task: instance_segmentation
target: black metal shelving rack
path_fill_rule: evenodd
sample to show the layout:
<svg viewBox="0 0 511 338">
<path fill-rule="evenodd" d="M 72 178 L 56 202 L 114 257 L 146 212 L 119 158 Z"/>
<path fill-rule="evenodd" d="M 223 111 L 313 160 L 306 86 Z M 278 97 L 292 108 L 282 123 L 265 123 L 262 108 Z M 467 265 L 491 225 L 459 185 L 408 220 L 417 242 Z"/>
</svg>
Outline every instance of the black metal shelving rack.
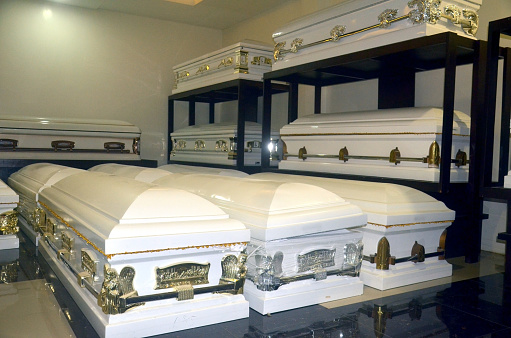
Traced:
<svg viewBox="0 0 511 338">
<path fill-rule="evenodd" d="M 289 84 L 288 122 L 292 122 L 297 118 L 298 106 L 298 85 L 310 85 L 315 87 L 314 113 L 321 113 L 321 91 L 323 87 L 372 79 L 378 79 L 378 109 L 405 107 L 413 107 L 415 103 L 415 73 L 444 68 L 443 119 L 441 159 L 452 158 L 451 150 L 456 78 L 456 66 L 468 64 L 473 64 L 471 115 L 473 120 L 480 118 L 483 102 L 484 63 L 486 62 L 486 43 L 448 32 L 374 48 L 269 72 L 264 75 L 263 118 L 263 143 L 270 139 L 271 111 L 271 97 L 269 87 L 274 80 Z M 450 161 L 442 161 L 440 165 L 440 178 L 438 183 L 411 180 L 310 172 L 276 170 L 287 173 L 393 183 L 409 186 L 423 191 L 444 202 L 450 208 L 456 211 L 456 219 L 452 226 L 448 228 L 447 253 L 449 257 L 464 255 L 467 262 L 475 262 L 479 261 L 481 235 L 482 211 L 482 199 L 474 183 L 481 174 L 481 166 L 470 165 L 468 183 L 450 183 Z M 470 142 L 470 163 L 479 163 L 481 154 L 476 149 L 477 138 L 481 136 L 476 131 L 472 122 Z M 269 151 L 263 148 L 262 159 L 262 171 L 276 171 L 269 166 Z"/>
<path fill-rule="evenodd" d="M 509 137 L 511 109 L 511 48 L 500 48 L 500 38 L 502 33 L 511 36 L 511 17 L 490 22 L 488 32 L 488 45 L 486 73 L 486 80 L 484 112 L 486 118 L 484 122 L 480 127 L 485 131 L 487 140 L 493 140 L 496 116 L 496 102 L 498 63 L 499 58 L 504 59 L 502 98 L 502 114 L 501 119 L 499 157 L 498 174 L 498 182 L 492 183 L 493 151 L 493 142 L 483 143 L 485 156 L 484 165 L 484 174 L 480 179 L 478 183 L 482 187 L 481 191 L 484 198 L 507 203 L 507 222 L 506 231 L 498 234 L 498 239 L 506 241 L 505 254 L 505 285 L 511 288 L 511 189 L 503 187 L 504 177 L 508 172 L 509 166 Z"/>
<path fill-rule="evenodd" d="M 195 113 L 196 107 L 195 103 L 209 103 L 209 123 L 215 123 L 215 104 L 225 102 L 237 100 L 238 109 L 237 124 L 237 141 L 238 145 L 243 145 L 245 140 L 245 130 L 244 126 L 246 121 L 257 122 L 257 117 L 258 97 L 263 96 L 263 83 L 259 81 L 240 79 L 236 79 L 171 95 L 168 99 L 168 142 L 169 146 L 168 157 L 168 162 L 191 165 L 200 165 L 212 167 L 229 168 L 251 173 L 252 172 L 260 171 L 260 167 L 256 166 L 245 166 L 244 155 L 244 151 L 238 151 L 237 154 L 236 166 L 220 165 L 205 163 L 174 161 L 170 158 L 170 153 L 172 145 L 170 135 L 174 130 L 174 101 L 184 101 L 189 103 L 189 125 L 195 125 Z M 283 93 L 287 91 L 287 86 L 276 84 L 271 84 L 271 94 Z"/>
</svg>

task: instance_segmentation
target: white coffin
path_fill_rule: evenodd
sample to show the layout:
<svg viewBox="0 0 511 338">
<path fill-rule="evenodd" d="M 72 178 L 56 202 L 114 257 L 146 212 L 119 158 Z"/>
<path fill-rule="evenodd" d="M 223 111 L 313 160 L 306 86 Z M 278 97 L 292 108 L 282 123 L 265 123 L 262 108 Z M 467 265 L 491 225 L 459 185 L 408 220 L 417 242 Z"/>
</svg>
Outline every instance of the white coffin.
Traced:
<svg viewBox="0 0 511 338">
<path fill-rule="evenodd" d="M 245 177 L 249 175 L 239 170 L 229 169 L 217 168 L 197 166 L 192 166 L 176 164 L 167 164 L 158 167 L 158 169 L 164 170 L 168 171 L 172 173 L 201 173 L 205 174 L 225 176 L 234 177 Z"/>
<path fill-rule="evenodd" d="M 334 193 L 353 204 L 361 208 L 363 212 L 367 214 L 368 220 L 366 227 L 357 229 L 363 233 L 364 255 L 369 256 L 377 253 L 378 242 L 385 236 L 390 246 L 390 255 L 398 259 L 410 256 L 412 248 L 415 242 L 423 246 L 426 254 L 437 252 L 443 232 L 451 224 L 455 217 L 455 212 L 447 208 L 443 203 L 424 193 L 412 188 L 392 184 L 368 182 L 271 173 L 251 175 L 258 179 L 264 179 L 288 182 L 297 182 L 319 186 Z M 376 269 L 376 265 L 363 260 L 360 277 L 366 285 L 383 290 L 449 276 L 452 276 L 452 266 L 444 260 L 434 257 L 429 257 L 423 262 L 403 262 L 390 265 L 388 270 Z"/>
<path fill-rule="evenodd" d="M 241 294 L 230 294 L 228 290 L 234 290 L 235 282 L 240 287 L 245 270 L 243 252 L 249 239 L 249 232 L 241 222 L 231 219 L 216 206 L 200 197 L 181 190 L 160 187 L 123 177 L 94 172 L 83 171 L 66 177 L 39 192 L 39 202 L 46 218 L 45 235 L 39 246 L 41 252 L 100 336 L 105 337 L 137 337 L 154 335 L 248 317 L 248 303 Z M 144 295 L 140 305 L 123 307 L 121 299 Z M 182 300 L 165 297 L 170 292 L 178 292 Z M 224 292 L 214 293 L 205 287 L 223 287 Z M 191 287 L 195 295 L 190 299 Z"/>
<path fill-rule="evenodd" d="M 483 0 L 425 0 L 421 1 L 397 0 L 350 0 L 310 15 L 288 24 L 277 31 L 273 35 L 274 43 L 274 55 L 277 60 L 272 66 L 272 70 L 276 70 L 341 55 L 425 36 L 446 32 L 453 32 L 466 37 L 474 38 L 478 23 L 477 12 Z M 383 19 L 388 20 L 392 18 L 382 13 L 388 10 L 397 10 L 393 17 L 403 19 L 392 23 L 386 27 L 378 26 L 382 21 L 379 16 L 383 14 Z M 455 8 L 460 12 L 460 19 L 465 20 L 467 25 L 455 24 L 448 17 L 453 18 L 452 14 L 445 8 Z M 414 13 L 417 20 L 413 21 L 407 16 Z M 446 17 L 437 17 L 434 13 L 442 13 Z M 475 27 L 470 26 L 469 20 L 474 23 Z M 370 29 L 363 29 L 374 26 Z"/>
<path fill-rule="evenodd" d="M 66 177 L 84 171 L 79 169 L 54 164 L 44 163 L 37 163 L 25 167 L 14 173 L 8 178 L 8 184 L 19 196 L 19 204 L 16 210 L 19 212 L 19 227 L 36 246 L 38 246 L 40 237 L 41 227 L 44 227 L 44 222 L 40 215 L 40 206 L 38 202 L 39 197 L 39 193 L 43 188 L 51 185 Z"/>
<path fill-rule="evenodd" d="M 19 201 L 18 195 L 8 186 L 4 182 L 0 180 L 0 250 L 7 249 L 14 249 L 19 247 L 19 240 L 16 234 L 19 230 L 18 226 L 17 213 L 13 211 L 18 205 Z"/>
<path fill-rule="evenodd" d="M 252 308 L 263 314 L 277 312 L 362 294 L 362 284 L 357 276 L 361 251 L 360 234 L 346 229 L 365 225 L 366 219 L 359 209 L 335 195 L 323 189 L 311 185 L 254 180 L 250 179 L 192 174 L 172 174 L 154 181 L 158 186 L 173 187 L 186 190 L 208 199 L 220 207 L 233 218 L 242 221 L 251 231 L 251 241 L 248 247 L 248 279 L 245 285 L 244 293 Z M 323 279 L 318 274 L 342 269 L 352 271 L 350 275 L 331 275 Z M 307 273 L 310 277 L 299 281 L 292 279 Z M 312 262 L 319 265 L 316 269 L 311 267 Z"/>
<path fill-rule="evenodd" d="M 9 159 L 37 159 L 46 160 L 50 159 L 117 160 L 140 160 L 139 150 L 140 132 L 139 128 L 127 122 L 114 120 L 37 117 L 10 115 L 0 115 L 0 158 Z"/>
<path fill-rule="evenodd" d="M 442 110 L 438 108 L 401 108 L 382 110 L 309 115 L 298 119 L 282 128 L 280 132 L 287 151 L 279 165 L 280 169 L 335 173 L 368 176 L 387 177 L 438 182 L 440 172 L 437 164 L 424 163 L 429 155 L 432 143 L 436 141 L 441 151 L 442 141 Z M 460 151 L 464 152 L 468 159 L 469 147 L 470 116 L 455 110 L 453 126 L 452 156 L 453 160 Z M 451 167 L 451 182 L 466 182 L 468 178 L 468 164 L 459 166 L 452 162 Z M 399 165 L 390 161 L 390 153 L 397 147 L 401 157 Z M 340 152 L 344 147 L 349 156 L 340 160 Z M 303 151 L 307 154 L 300 156 Z"/>
<path fill-rule="evenodd" d="M 229 123 L 216 123 L 212 124 L 190 126 L 174 131 L 171 135 L 172 148 L 170 161 L 184 161 L 194 163 L 202 163 L 226 165 L 236 165 L 237 151 L 237 125 Z M 259 166 L 261 159 L 261 147 L 266 146 L 262 144 L 262 126 L 254 122 L 245 122 L 245 143 L 243 147 L 245 160 L 245 165 L 252 166 Z M 266 145 L 267 147 L 271 146 L 271 153 L 273 164 L 279 158 L 278 154 L 280 150 L 279 141 L 277 133 L 272 133 L 272 138 L 271 145 Z"/>
<path fill-rule="evenodd" d="M 155 180 L 162 177 L 173 174 L 169 171 L 155 168 L 149 168 L 134 166 L 112 163 L 105 164 L 101 164 L 87 169 L 90 171 L 101 172 L 113 175 L 121 176 L 129 178 L 134 179 L 141 182 L 151 183 Z"/>
<path fill-rule="evenodd" d="M 183 63 L 173 67 L 174 79 L 174 86 L 172 92 L 174 94 L 219 83 L 237 79 L 242 79 L 256 81 L 261 81 L 264 73 L 271 70 L 273 53 L 271 46 L 260 42 L 247 40 L 229 46 Z"/>
</svg>

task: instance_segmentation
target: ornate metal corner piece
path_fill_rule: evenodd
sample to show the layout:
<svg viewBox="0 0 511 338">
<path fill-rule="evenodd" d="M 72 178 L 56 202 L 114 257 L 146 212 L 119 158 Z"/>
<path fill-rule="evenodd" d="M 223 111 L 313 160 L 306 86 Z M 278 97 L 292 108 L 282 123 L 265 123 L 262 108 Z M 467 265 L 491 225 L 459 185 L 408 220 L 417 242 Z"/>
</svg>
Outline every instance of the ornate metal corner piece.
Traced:
<svg viewBox="0 0 511 338">
<path fill-rule="evenodd" d="M 155 289 L 162 289 L 173 288 L 179 285 L 194 285 L 207 284 L 209 283 L 208 276 L 210 268 L 210 263 L 201 264 L 199 263 L 185 262 L 187 263 L 181 263 L 175 264 L 162 268 L 156 268 L 156 285 Z"/>
<path fill-rule="evenodd" d="M 328 267 L 335 266 L 335 257 L 336 249 L 328 250 L 330 249 L 320 249 L 298 255 L 297 260 L 297 272 L 299 273 L 307 271 L 315 271 L 319 269 L 323 269 Z"/>
<path fill-rule="evenodd" d="M 9 211 L 2 213 L 0 216 L 0 234 L 7 235 L 12 235 L 18 233 L 19 229 L 18 225 L 17 227 L 18 221 L 18 212 L 16 211 Z"/>
<path fill-rule="evenodd" d="M 236 294 L 242 294 L 247 271 L 246 265 L 247 257 L 246 253 L 240 253 L 238 257 L 232 254 L 229 254 L 223 257 L 221 261 L 222 273 L 219 283 L 222 284 L 234 284 L 234 289 L 229 292 Z"/>
<path fill-rule="evenodd" d="M 240 73 L 247 74 L 249 73 L 248 66 L 248 55 L 249 53 L 245 51 L 237 51 L 235 57 L 235 73 Z"/>
<path fill-rule="evenodd" d="M 412 9 L 408 16 L 411 22 L 415 24 L 421 24 L 425 23 L 436 24 L 439 19 L 440 19 L 442 12 L 440 8 L 441 0 L 413 0 L 408 2 L 408 7 Z"/>
<path fill-rule="evenodd" d="M 274 45 L 274 60 L 277 60 L 275 61 L 282 59 L 283 54 L 284 55 L 283 51 L 286 44 L 286 42 L 280 42 Z"/>
<path fill-rule="evenodd" d="M 109 267 L 105 267 L 104 280 L 97 299 L 98 304 L 102 309 L 105 314 L 117 314 L 122 313 L 135 306 L 143 305 L 143 303 L 138 303 L 125 306 L 121 306 L 121 299 L 124 299 L 139 295 L 133 286 L 133 282 L 135 274 L 135 270 L 131 267 L 127 266 L 122 269 L 119 275 L 115 269 Z"/>
</svg>

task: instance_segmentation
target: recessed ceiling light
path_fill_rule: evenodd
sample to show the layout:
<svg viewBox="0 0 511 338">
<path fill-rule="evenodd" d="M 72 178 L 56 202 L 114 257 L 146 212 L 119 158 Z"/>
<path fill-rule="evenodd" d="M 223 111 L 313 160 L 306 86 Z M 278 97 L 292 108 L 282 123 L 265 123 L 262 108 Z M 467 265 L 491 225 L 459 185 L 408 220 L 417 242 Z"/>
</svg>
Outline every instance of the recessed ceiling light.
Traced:
<svg viewBox="0 0 511 338">
<path fill-rule="evenodd" d="M 166 1 L 176 3 L 192 6 L 194 6 L 203 1 L 204 0 L 164 0 Z"/>
</svg>

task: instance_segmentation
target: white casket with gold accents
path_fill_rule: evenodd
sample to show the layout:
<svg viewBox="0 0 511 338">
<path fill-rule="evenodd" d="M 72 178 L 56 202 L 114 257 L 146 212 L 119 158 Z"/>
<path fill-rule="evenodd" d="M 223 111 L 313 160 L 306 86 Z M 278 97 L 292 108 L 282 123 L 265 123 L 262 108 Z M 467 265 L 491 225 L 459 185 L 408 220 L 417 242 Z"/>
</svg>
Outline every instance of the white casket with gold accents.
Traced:
<svg viewBox="0 0 511 338">
<path fill-rule="evenodd" d="M 39 193 L 43 188 L 51 185 L 66 177 L 84 171 L 79 169 L 48 163 L 37 163 L 25 167 L 10 176 L 7 183 L 19 196 L 19 204 L 16 210 L 19 214 L 19 227 L 36 246 L 38 246 L 40 236 L 45 230 L 45 225 L 44 220 L 41 216 L 41 209 L 38 201 Z"/>
<path fill-rule="evenodd" d="M 262 75 L 266 72 L 271 71 L 273 52 L 271 46 L 257 41 L 245 40 L 180 64 L 173 67 L 174 81 L 173 94 L 232 80 L 241 79 L 256 81 L 262 81 Z"/>
<path fill-rule="evenodd" d="M 236 166 L 238 156 L 237 131 L 237 125 L 230 123 L 215 123 L 213 124 L 189 126 L 175 131 L 171 133 L 172 150 L 170 160 L 194 163 L 199 163 L 229 165 Z M 244 151 L 244 164 L 250 166 L 259 166 L 261 161 L 261 149 L 263 146 L 270 149 L 271 156 L 271 160 L 275 165 L 279 159 L 280 145 L 277 133 L 272 133 L 271 142 L 266 145 L 262 143 L 262 126 L 254 122 L 245 122 L 245 139 L 243 147 L 239 147 L 239 151 Z"/>
<path fill-rule="evenodd" d="M 9 159 L 39 159 L 44 160 L 55 159 L 135 160 L 140 160 L 140 129 L 132 124 L 122 121 L 113 120 L 23 116 L 13 115 L 0 115 L 0 158 Z"/>
<path fill-rule="evenodd" d="M 253 174 L 253 178 L 289 182 L 298 182 L 318 186 L 330 191 L 362 209 L 368 218 L 367 226 L 356 229 L 363 234 L 364 256 L 360 276 L 365 285 L 384 290 L 452 275 L 452 266 L 444 260 L 445 250 L 445 230 L 454 220 L 455 212 L 447 208 L 443 203 L 428 195 L 415 189 L 394 184 L 367 182 L 296 175 L 287 175 L 272 173 Z"/>
<path fill-rule="evenodd" d="M 153 182 L 161 187 L 174 187 L 186 190 L 208 199 L 220 207 L 233 218 L 242 221 L 251 231 L 251 239 L 248 249 L 248 270 L 244 293 L 252 308 L 263 314 L 272 313 L 362 294 L 363 288 L 358 275 L 361 259 L 362 246 L 360 234 L 349 229 L 366 225 L 366 217 L 358 208 L 324 189 L 309 185 L 197 174 L 171 174 Z"/>
<path fill-rule="evenodd" d="M 279 169 L 397 178 L 438 182 L 440 173 L 439 168 L 442 139 L 442 121 L 443 111 L 438 108 L 421 107 L 369 111 L 320 114 L 304 116 L 285 126 L 280 131 L 284 149 L 283 159 L 279 164 Z M 468 167 L 470 116 L 455 110 L 453 126 L 451 177 L 451 182 L 466 182 L 468 178 Z"/>
<path fill-rule="evenodd" d="M 276 70 L 363 50 L 445 32 L 453 32 L 466 37 L 475 38 L 479 22 L 477 13 L 483 0 L 350 0 L 301 18 L 284 26 L 273 34 L 275 61 L 271 70 Z"/>
<path fill-rule="evenodd" d="M 39 249 L 100 336 L 105 337 L 137 337 L 154 335 L 248 317 L 248 303 L 241 293 L 246 272 L 244 251 L 250 237 L 249 232 L 241 222 L 231 219 L 215 205 L 198 196 L 182 190 L 161 187 L 127 178 L 103 173 L 83 171 L 66 177 L 39 192 L 39 202 L 45 222 L 44 240 L 39 242 Z"/>
<path fill-rule="evenodd" d="M 18 222 L 18 214 L 14 209 L 18 206 L 19 196 L 8 186 L 4 182 L 0 180 L 0 250 L 7 249 L 14 249 L 19 247 L 19 240 L 16 233 L 19 231 Z"/>
</svg>

